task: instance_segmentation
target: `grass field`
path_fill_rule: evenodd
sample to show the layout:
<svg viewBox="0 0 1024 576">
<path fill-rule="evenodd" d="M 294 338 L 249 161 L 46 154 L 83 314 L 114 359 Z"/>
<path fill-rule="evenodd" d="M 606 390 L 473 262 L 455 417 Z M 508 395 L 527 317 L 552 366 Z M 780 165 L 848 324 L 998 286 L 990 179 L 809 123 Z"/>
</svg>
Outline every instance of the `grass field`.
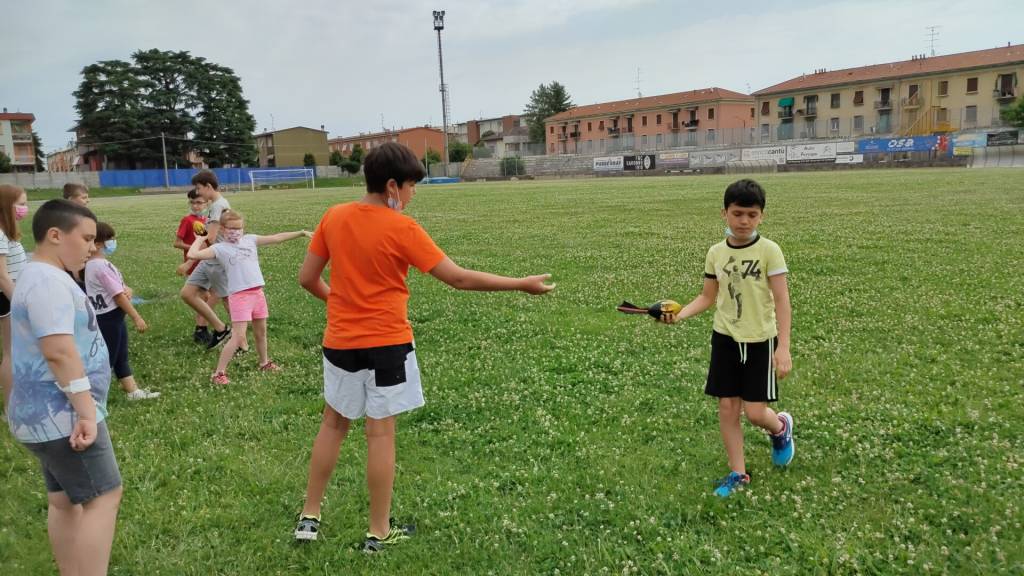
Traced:
<svg viewBox="0 0 1024 576">
<path fill-rule="evenodd" d="M 703 395 L 712 313 L 673 327 L 615 313 L 619 301 L 690 300 L 701 287 L 705 250 L 722 237 L 721 198 L 729 177 L 626 178 L 423 186 L 409 210 L 455 261 L 465 266 L 511 275 L 551 272 L 559 287 L 550 295 L 458 293 L 414 271 L 410 306 L 428 405 L 400 419 L 394 514 L 419 525 L 417 538 L 375 558 L 354 551 L 366 528 L 365 443 L 361 430 L 349 436 L 328 492 L 320 542 L 299 547 L 290 537 L 303 496 L 309 452 L 322 409 L 319 343 L 325 308 L 297 287 L 295 276 L 306 245 L 300 240 L 260 251 L 270 305 L 271 355 L 286 368 L 279 376 L 258 375 L 252 355 L 232 369 L 233 384 L 220 389 L 207 382 L 216 358 L 191 344 L 191 317 L 176 296 L 182 281 L 172 273 L 181 254 L 169 247 L 185 198 L 96 199 L 91 207 L 118 229 L 119 249 L 113 260 L 146 303 L 139 308 L 152 329 L 132 338 L 132 361 L 140 383 L 164 392 L 155 403 L 129 404 L 112 389 L 110 426 L 126 487 L 111 564 L 111 575 L 303 574 L 1021 574 L 1024 570 L 1024 292 L 1021 288 L 1022 171 L 934 170 L 764 175 L 769 203 L 760 233 L 780 243 L 787 257 L 794 312 L 794 374 L 780 384 L 781 403 L 796 419 L 797 458 L 786 471 L 771 468 L 766 437 L 745 424 L 751 488 L 724 502 L 711 495 L 712 481 L 727 472 L 714 403 Z M 46 535 L 44 487 L 33 458 L 7 435 L 0 439 L 0 565 L 5 575 L 54 573 Z M 328 205 L 357 198 L 355 188 L 316 191 L 243 193 L 228 197 L 256 234 L 314 226 Z"/>
</svg>

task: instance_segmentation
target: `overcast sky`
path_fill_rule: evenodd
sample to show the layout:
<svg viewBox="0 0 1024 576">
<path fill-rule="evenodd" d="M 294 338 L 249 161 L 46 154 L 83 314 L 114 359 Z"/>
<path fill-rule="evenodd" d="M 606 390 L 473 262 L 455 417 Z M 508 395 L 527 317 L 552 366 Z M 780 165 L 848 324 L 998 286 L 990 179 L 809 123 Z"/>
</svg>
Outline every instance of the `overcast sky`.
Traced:
<svg viewBox="0 0 1024 576">
<path fill-rule="evenodd" d="M 186 50 L 235 70 L 260 129 L 324 125 L 332 137 L 377 130 L 387 128 L 441 123 L 437 47 L 431 11 L 445 9 L 444 62 L 454 121 L 519 113 L 538 84 L 559 80 L 579 105 L 636 96 L 638 67 L 642 94 L 652 95 L 713 86 L 750 92 L 818 68 L 836 69 L 905 59 L 929 50 L 926 25 L 941 26 L 935 52 L 944 54 L 1024 43 L 1024 3 L 1017 0 L 926 1 L 922 0 L 779 0 L 698 2 L 657 0 L 372 0 L 364 2 L 305 0 L 291 2 L 256 0 L 0 0 L 4 23 L 0 37 L 0 106 L 36 114 L 35 126 L 48 152 L 67 144 L 76 116 L 73 97 L 83 66 L 104 59 L 128 59 L 136 49 Z"/>
</svg>

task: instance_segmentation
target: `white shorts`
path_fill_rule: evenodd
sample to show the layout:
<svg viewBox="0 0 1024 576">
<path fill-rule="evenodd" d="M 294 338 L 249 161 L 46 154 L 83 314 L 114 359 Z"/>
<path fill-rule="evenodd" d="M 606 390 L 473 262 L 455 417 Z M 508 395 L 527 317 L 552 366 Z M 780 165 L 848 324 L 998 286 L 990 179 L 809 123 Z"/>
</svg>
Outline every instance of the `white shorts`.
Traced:
<svg viewBox="0 0 1024 576">
<path fill-rule="evenodd" d="M 376 419 L 383 419 L 424 406 L 424 401 L 418 364 L 412 344 L 355 350 L 338 350 L 324 349 L 323 361 L 324 377 L 324 399 L 330 407 L 346 418 L 355 420 L 364 416 Z"/>
</svg>

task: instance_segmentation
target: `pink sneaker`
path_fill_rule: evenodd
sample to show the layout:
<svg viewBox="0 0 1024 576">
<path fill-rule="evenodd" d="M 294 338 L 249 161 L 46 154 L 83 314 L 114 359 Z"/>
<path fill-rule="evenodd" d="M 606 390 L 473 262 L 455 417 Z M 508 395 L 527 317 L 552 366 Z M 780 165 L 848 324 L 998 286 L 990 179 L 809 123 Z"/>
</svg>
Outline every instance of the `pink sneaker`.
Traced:
<svg viewBox="0 0 1024 576">
<path fill-rule="evenodd" d="M 230 380 L 227 375 L 223 372 L 219 372 L 212 375 L 211 379 L 212 383 L 219 385 L 226 385 L 230 383 Z"/>
<path fill-rule="evenodd" d="M 259 371 L 264 372 L 278 372 L 282 370 L 281 367 L 272 361 L 269 361 L 265 364 L 258 367 Z"/>
</svg>

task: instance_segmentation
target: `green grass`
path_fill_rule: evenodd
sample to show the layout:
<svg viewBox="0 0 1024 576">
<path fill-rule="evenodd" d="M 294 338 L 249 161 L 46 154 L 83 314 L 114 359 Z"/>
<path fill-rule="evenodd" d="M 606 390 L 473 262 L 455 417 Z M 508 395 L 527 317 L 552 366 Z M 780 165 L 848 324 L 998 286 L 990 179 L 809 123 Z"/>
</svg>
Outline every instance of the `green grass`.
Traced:
<svg viewBox="0 0 1024 576">
<path fill-rule="evenodd" d="M 112 390 L 110 425 L 126 487 L 110 574 L 1018 574 L 1024 572 L 1024 408 L 1024 293 L 1021 289 L 1021 171 L 935 170 L 764 175 L 769 202 L 761 233 L 780 243 L 787 257 L 794 310 L 794 374 L 780 384 L 781 406 L 796 418 L 797 456 L 788 470 L 772 470 L 764 435 L 745 424 L 751 488 L 726 502 L 711 496 L 712 480 L 727 472 L 713 402 L 703 395 L 712 314 L 671 327 L 613 311 L 622 298 L 641 303 L 667 297 L 686 302 L 700 289 L 705 251 L 722 237 L 721 199 L 728 177 L 687 177 L 421 186 L 410 211 L 454 260 L 465 266 L 511 275 L 552 272 L 559 287 L 549 296 L 459 293 L 413 271 L 410 306 L 428 405 L 400 419 L 394 513 L 419 525 L 416 539 L 373 559 L 352 550 L 366 529 L 365 440 L 361 430 L 350 435 L 329 488 L 321 542 L 299 547 L 290 540 L 322 405 L 319 342 L 324 322 L 323 306 L 296 286 L 295 276 L 306 245 L 298 241 L 260 251 L 271 312 L 271 353 L 286 369 L 279 377 L 258 375 L 252 355 L 232 367 L 233 384 L 221 389 L 207 383 L 216 358 L 190 343 L 191 317 L 176 296 L 182 281 L 172 273 L 180 255 L 169 244 L 185 203 L 178 198 L 96 199 L 91 206 L 119 230 L 117 264 L 146 304 L 140 307 L 152 330 L 132 337 L 132 362 L 140 383 L 165 393 L 155 404 L 129 404 Z M 44 489 L 34 459 L 6 434 L 0 442 L 0 563 L 10 575 L 53 573 L 46 534 Z M 325 207 L 358 197 L 356 189 L 270 192 L 229 196 L 256 233 L 314 227 Z"/>
<path fill-rule="evenodd" d="M 136 196 L 141 194 L 141 188 L 100 188 L 98 187 L 89 189 L 90 200 L 98 198 L 117 197 Z M 30 201 L 43 201 L 62 197 L 63 193 L 62 189 L 52 189 L 41 188 L 25 190 Z"/>
</svg>

